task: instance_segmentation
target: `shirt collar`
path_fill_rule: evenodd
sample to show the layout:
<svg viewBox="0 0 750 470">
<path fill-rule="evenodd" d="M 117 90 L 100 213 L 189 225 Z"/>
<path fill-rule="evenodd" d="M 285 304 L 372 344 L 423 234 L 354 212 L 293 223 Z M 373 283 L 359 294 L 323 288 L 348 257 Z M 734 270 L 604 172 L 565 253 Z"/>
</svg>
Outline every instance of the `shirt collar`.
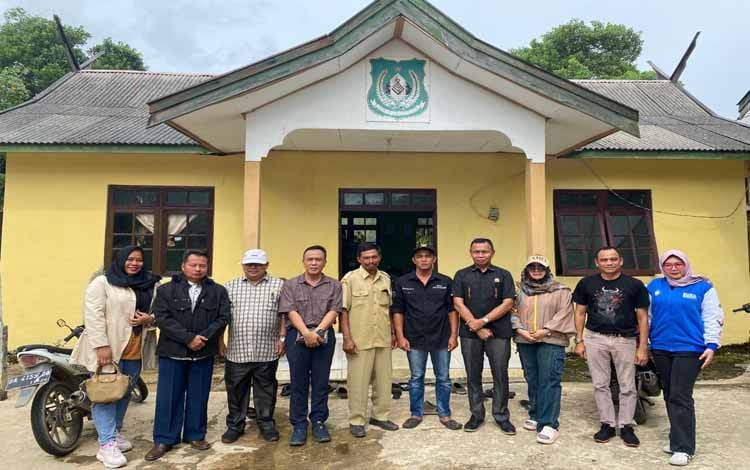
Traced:
<svg viewBox="0 0 750 470">
<path fill-rule="evenodd" d="M 321 281 L 317 284 L 315 285 L 318 286 L 330 282 L 330 278 L 328 276 L 324 275 L 323 274 Z M 300 285 L 301 284 L 311 285 L 306 282 L 304 274 L 298 276 L 297 281 Z"/>
<path fill-rule="evenodd" d="M 409 278 L 410 280 L 414 280 L 421 283 L 419 279 L 416 274 L 416 269 L 409 274 Z M 433 270 L 431 274 L 431 276 L 428 280 L 428 284 L 431 280 L 438 279 L 438 277 L 437 273 Z"/>
<path fill-rule="evenodd" d="M 372 275 L 365 269 L 360 265 L 359 269 L 358 267 L 358 272 L 363 279 L 367 279 L 367 278 Z M 382 272 L 378 270 L 374 276 L 373 274 L 373 280 L 377 280 L 382 274 Z"/>
<path fill-rule="evenodd" d="M 269 277 L 267 273 L 266 275 L 258 281 L 255 285 L 258 285 L 265 282 L 269 281 Z M 252 282 L 245 276 L 243 276 L 242 281 L 245 282 L 250 283 L 252 286 Z"/>
<path fill-rule="evenodd" d="M 497 271 L 497 267 L 491 264 L 490 264 L 485 272 L 493 271 Z M 477 271 L 482 272 L 478 266 L 474 265 L 472 265 L 472 271 Z"/>
</svg>

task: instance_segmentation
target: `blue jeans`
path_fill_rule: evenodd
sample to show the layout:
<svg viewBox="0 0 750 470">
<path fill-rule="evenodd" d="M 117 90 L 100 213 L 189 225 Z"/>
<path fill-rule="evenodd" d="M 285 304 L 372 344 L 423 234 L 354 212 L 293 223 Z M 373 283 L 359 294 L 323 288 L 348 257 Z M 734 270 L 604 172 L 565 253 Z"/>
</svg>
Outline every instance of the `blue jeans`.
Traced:
<svg viewBox="0 0 750 470">
<path fill-rule="evenodd" d="M 335 348 L 335 334 L 332 328 L 327 329 L 327 343 L 314 348 L 308 348 L 302 343 L 296 342 L 297 329 L 289 328 L 285 342 L 290 371 L 290 386 L 291 390 L 289 410 L 289 418 L 293 427 L 307 427 L 308 397 L 310 401 L 310 412 L 309 417 L 312 422 L 324 422 L 329 418 L 328 397 L 328 386 L 331 366 Z"/>
<path fill-rule="evenodd" d="M 564 347 L 557 345 L 544 343 L 530 344 L 518 343 L 518 349 L 528 387 L 529 405 L 529 415 L 530 419 L 537 421 L 537 432 L 541 431 L 544 426 L 549 426 L 555 429 L 559 429 L 559 421 L 561 394 L 561 380 L 564 367 L 564 360 L 565 354 Z"/>
<path fill-rule="evenodd" d="M 116 439 L 116 434 L 122 429 L 124 417 L 126 413 L 130 400 L 130 393 L 135 385 L 140 374 L 142 362 L 141 360 L 121 360 L 118 364 L 121 372 L 130 377 L 130 386 L 128 391 L 124 397 L 118 401 L 104 404 L 93 404 L 92 409 L 92 415 L 97 432 L 100 446 Z"/>
<path fill-rule="evenodd" d="M 204 439 L 207 431 L 207 410 L 213 370 L 213 356 L 197 360 L 178 360 L 166 357 L 159 357 L 159 373 L 157 383 L 156 405 L 153 430 L 153 440 L 155 444 L 175 445 L 179 444 L 181 440 L 185 442 L 198 441 Z"/>
<path fill-rule="evenodd" d="M 424 382 L 428 353 L 431 359 L 436 379 L 436 390 L 437 412 L 440 417 L 451 416 L 450 404 L 451 384 L 449 373 L 450 360 L 451 354 L 447 349 L 443 350 L 424 351 L 413 349 L 407 353 L 411 376 L 409 382 L 410 411 L 412 416 L 423 416 L 424 398 Z"/>
</svg>

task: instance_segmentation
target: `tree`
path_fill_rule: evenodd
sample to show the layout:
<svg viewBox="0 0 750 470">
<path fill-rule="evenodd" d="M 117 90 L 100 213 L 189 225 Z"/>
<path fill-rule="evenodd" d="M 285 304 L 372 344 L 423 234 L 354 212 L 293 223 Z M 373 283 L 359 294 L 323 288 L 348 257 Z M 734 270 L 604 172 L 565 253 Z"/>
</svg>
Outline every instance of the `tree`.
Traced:
<svg viewBox="0 0 750 470">
<path fill-rule="evenodd" d="M 21 8 L 13 8 L 5 12 L 4 17 L 5 22 L 0 26 L 0 69 L 20 64 L 27 68 L 28 72 L 24 78 L 25 84 L 32 95 L 39 93 L 70 70 L 63 47 L 56 39 L 56 26 L 54 21 L 39 17 L 28 15 L 26 11 Z M 65 26 L 64 30 L 72 47 L 77 60 L 81 62 L 87 58 L 81 47 L 90 38 L 90 34 L 81 26 L 75 27 Z"/>
<path fill-rule="evenodd" d="M 21 103 L 30 97 L 30 93 L 24 81 L 24 73 L 26 70 L 23 66 L 17 65 L 0 69 L 0 110 L 14 106 Z"/>
<path fill-rule="evenodd" d="M 19 99 L 23 100 L 40 92 L 71 70 L 63 47 L 59 42 L 56 35 L 56 25 L 53 20 L 30 15 L 22 8 L 13 8 L 6 11 L 3 16 L 4 22 L 0 24 L 0 69 L 2 80 L 16 82 L 21 75 L 27 94 L 24 98 L 18 98 L 23 92 L 8 93 L 5 87 L 0 86 L 0 110 L 8 103 L 17 104 Z M 124 43 L 114 41 L 109 37 L 102 42 L 90 48 L 88 53 L 103 51 L 104 55 L 94 63 L 97 68 L 146 70 L 141 53 Z M 83 26 L 64 26 L 64 31 L 73 50 L 74 55 L 79 64 L 87 59 L 84 47 L 91 36 Z M 8 97 L 9 93 L 16 97 Z"/>
<path fill-rule="evenodd" d="M 92 67 L 96 69 L 119 70 L 146 70 L 142 54 L 135 49 L 122 42 L 115 43 L 110 37 L 106 37 L 103 42 L 89 49 L 88 54 L 92 56 L 103 51 L 103 55 L 96 60 Z"/>
<path fill-rule="evenodd" d="M 570 79 L 656 79 L 655 72 L 637 70 L 636 62 L 642 51 L 643 41 L 640 33 L 622 24 L 603 23 L 598 21 L 591 21 L 590 26 L 578 19 L 574 19 L 556 27 L 538 39 L 533 39 L 529 46 L 511 50 L 512 54 L 559 76 Z"/>
</svg>

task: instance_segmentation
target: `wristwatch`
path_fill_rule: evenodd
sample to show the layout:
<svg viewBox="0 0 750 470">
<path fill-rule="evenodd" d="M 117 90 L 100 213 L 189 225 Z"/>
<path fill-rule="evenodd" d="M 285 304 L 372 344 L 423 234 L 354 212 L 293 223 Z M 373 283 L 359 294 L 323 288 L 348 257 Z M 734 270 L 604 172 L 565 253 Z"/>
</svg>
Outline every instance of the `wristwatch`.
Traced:
<svg viewBox="0 0 750 470">
<path fill-rule="evenodd" d="M 485 325 L 489 323 L 489 319 L 485 316 L 486 317 L 482 317 L 482 319 Z"/>
<path fill-rule="evenodd" d="M 578 339 L 575 339 L 575 343 L 576 345 L 584 343 L 584 341 L 581 337 L 581 339 L 576 338 Z"/>
</svg>

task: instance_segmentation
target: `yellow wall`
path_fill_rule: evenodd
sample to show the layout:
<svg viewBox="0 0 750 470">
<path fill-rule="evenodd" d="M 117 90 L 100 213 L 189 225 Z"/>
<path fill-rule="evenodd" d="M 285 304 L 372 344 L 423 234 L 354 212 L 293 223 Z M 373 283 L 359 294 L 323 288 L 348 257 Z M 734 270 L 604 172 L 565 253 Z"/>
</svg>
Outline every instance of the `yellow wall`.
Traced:
<svg viewBox="0 0 750 470">
<path fill-rule="evenodd" d="M 213 276 L 220 283 L 240 274 L 238 259 L 244 248 L 242 240 L 243 157 L 171 156 L 108 154 L 8 154 L 1 267 L 4 317 L 9 326 L 11 347 L 30 342 L 55 340 L 64 335 L 53 323 L 59 316 L 75 324 L 80 318 L 82 292 L 92 272 L 103 265 L 107 186 L 111 184 L 134 185 L 188 185 L 216 187 Z M 495 262 L 517 275 L 525 258 L 526 224 L 523 158 L 516 155 L 274 152 L 261 163 L 261 246 L 270 253 L 272 274 L 288 277 L 301 273 L 301 251 L 308 245 L 319 243 L 329 248 L 328 275 L 338 276 L 338 188 L 428 188 L 437 190 L 437 232 L 440 271 L 450 275 L 470 262 L 467 243 L 476 236 L 492 237 L 497 247 Z M 733 211 L 743 190 L 744 162 L 727 161 L 588 160 L 588 164 L 612 187 L 623 189 L 652 189 L 654 210 L 716 215 Z M 746 217 L 743 206 L 728 220 L 695 219 L 654 214 L 656 239 L 659 250 L 676 247 L 687 251 L 697 270 L 713 278 L 728 315 L 723 343 L 748 341 L 750 316 L 729 313 L 730 309 L 750 300 Z M 550 161 L 547 170 L 547 254 L 554 260 L 552 193 L 553 189 L 600 189 L 604 186 L 578 161 Z M 492 222 L 485 218 L 490 205 L 500 208 L 500 221 Z M 579 278 L 563 278 L 571 287 Z"/>
<path fill-rule="evenodd" d="M 687 253 L 696 272 L 704 274 L 714 281 L 726 314 L 723 344 L 749 341 L 750 314 L 731 313 L 731 309 L 750 301 L 750 269 L 748 265 L 748 237 L 744 198 L 738 210 L 729 219 L 701 219 L 653 213 L 654 230 L 659 253 L 672 248 L 681 249 Z M 587 160 L 588 165 L 609 186 L 616 189 L 652 189 L 653 210 L 660 211 L 704 215 L 728 215 L 736 208 L 744 192 L 744 161 L 669 160 Z M 577 160 L 557 160 L 548 163 L 548 244 L 550 257 L 554 259 L 553 208 L 553 189 L 606 189 L 582 162 Z M 564 278 L 566 283 L 573 286 L 579 278 Z M 641 278 L 646 282 L 652 278 Z"/>
<path fill-rule="evenodd" d="M 237 274 L 237 265 L 242 248 L 241 235 L 242 219 L 243 158 L 173 155 L 87 154 L 11 154 L 7 156 L 4 224 L 0 268 L 2 279 L 4 318 L 9 327 L 9 344 L 13 347 L 24 343 L 57 340 L 65 335 L 55 324 L 56 318 L 63 318 L 72 324 L 80 323 L 82 293 L 91 274 L 103 265 L 106 216 L 107 186 L 111 184 L 132 185 L 187 185 L 215 187 L 214 248 L 213 275 L 218 279 L 228 279 Z"/>
<path fill-rule="evenodd" d="M 261 230 L 260 245 L 268 251 L 274 274 L 287 277 L 299 274 L 302 270 L 301 255 L 305 247 L 314 244 L 323 244 L 329 250 L 327 275 L 338 276 L 339 256 L 338 249 L 339 219 L 338 188 L 427 188 L 437 190 L 437 250 L 440 271 L 452 276 L 460 268 L 470 264 L 468 245 L 471 239 L 480 236 L 492 238 L 497 250 L 496 263 L 518 268 L 525 257 L 524 160 L 519 155 L 449 154 L 285 152 L 276 151 L 262 161 L 261 180 Z M 500 220 L 494 223 L 486 218 L 489 205 L 496 205 L 500 211 Z M 482 212 L 482 218 L 472 209 L 472 205 Z"/>
</svg>

